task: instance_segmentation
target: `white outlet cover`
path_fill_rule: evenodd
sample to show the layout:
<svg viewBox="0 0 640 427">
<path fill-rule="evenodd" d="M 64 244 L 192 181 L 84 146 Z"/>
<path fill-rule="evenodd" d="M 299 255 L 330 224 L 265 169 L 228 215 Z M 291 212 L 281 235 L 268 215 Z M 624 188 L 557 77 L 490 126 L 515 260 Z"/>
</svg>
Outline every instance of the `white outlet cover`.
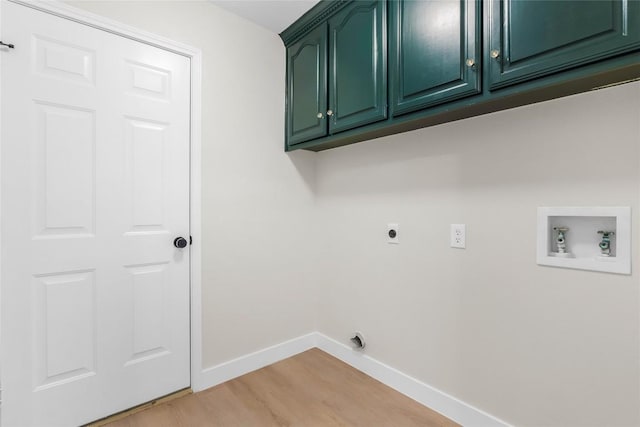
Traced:
<svg viewBox="0 0 640 427">
<path fill-rule="evenodd" d="M 466 248 L 466 224 L 451 224 L 450 229 L 450 246 L 454 248 L 459 248 L 463 249 Z"/>
<path fill-rule="evenodd" d="M 399 244 L 399 225 L 396 223 L 389 223 L 387 226 L 387 243 L 392 244 Z M 395 230 L 396 234 L 395 233 L 395 237 L 391 237 L 388 233 L 392 230 Z"/>
</svg>

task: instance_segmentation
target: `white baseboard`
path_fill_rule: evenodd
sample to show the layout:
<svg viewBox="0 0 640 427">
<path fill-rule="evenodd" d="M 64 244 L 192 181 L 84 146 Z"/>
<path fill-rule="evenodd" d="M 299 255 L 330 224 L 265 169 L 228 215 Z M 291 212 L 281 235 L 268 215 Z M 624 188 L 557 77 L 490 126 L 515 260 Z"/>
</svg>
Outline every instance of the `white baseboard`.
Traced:
<svg viewBox="0 0 640 427">
<path fill-rule="evenodd" d="M 256 370 L 316 347 L 316 333 L 311 333 L 273 346 L 203 370 L 196 383 L 192 384 L 192 389 L 196 392 L 209 388 Z"/>
<path fill-rule="evenodd" d="M 207 369 L 203 370 L 197 384 L 191 384 L 195 392 L 211 387 L 295 355 L 315 347 L 320 349 L 403 394 L 439 413 L 464 426 L 475 427 L 508 427 L 509 424 L 460 400 L 403 373 L 358 351 L 354 351 L 350 347 L 320 333 L 315 332 L 290 340 Z"/>
<path fill-rule="evenodd" d="M 422 404 L 456 422 L 464 426 L 501 427 L 509 426 L 509 424 L 468 404 L 433 387 L 403 373 L 358 351 L 355 351 L 348 346 L 317 332 L 316 337 L 317 347 L 388 386 Z"/>
</svg>

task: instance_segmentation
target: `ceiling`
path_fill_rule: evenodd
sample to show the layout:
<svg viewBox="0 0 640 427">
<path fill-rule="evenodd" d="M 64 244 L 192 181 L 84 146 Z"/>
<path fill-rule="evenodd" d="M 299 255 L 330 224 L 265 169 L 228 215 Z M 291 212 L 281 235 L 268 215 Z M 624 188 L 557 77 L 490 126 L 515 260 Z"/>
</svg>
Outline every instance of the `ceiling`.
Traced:
<svg viewBox="0 0 640 427">
<path fill-rule="evenodd" d="M 215 4 L 231 12 L 247 19 L 274 32 L 279 34 L 318 2 L 318 0 L 210 0 Z"/>
</svg>

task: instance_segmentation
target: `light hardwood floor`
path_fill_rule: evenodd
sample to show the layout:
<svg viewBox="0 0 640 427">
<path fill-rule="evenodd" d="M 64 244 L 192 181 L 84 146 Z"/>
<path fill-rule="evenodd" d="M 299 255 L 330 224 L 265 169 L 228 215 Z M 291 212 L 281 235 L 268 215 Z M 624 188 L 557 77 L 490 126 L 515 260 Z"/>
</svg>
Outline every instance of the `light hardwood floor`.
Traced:
<svg viewBox="0 0 640 427">
<path fill-rule="evenodd" d="M 111 423 L 108 427 L 165 427 L 230 426 L 310 426 L 355 426 L 372 427 L 383 426 L 402 427 L 457 426 L 454 422 L 412 400 L 318 349 L 314 349 L 201 392 L 178 398 Z"/>
</svg>

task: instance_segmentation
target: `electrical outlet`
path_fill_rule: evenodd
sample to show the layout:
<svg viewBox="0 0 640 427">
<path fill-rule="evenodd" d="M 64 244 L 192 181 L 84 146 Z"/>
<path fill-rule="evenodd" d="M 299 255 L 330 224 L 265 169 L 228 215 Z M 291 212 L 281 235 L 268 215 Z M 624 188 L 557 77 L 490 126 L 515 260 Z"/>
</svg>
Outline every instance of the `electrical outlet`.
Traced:
<svg viewBox="0 0 640 427">
<path fill-rule="evenodd" d="M 450 229 L 451 233 L 450 238 L 450 246 L 456 248 L 462 248 L 462 249 L 466 248 L 466 224 L 451 224 Z"/>
<path fill-rule="evenodd" d="M 392 244 L 399 244 L 399 228 L 398 224 L 391 224 L 391 223 L 387 225 L 387 243 Z"/>
</svg>

